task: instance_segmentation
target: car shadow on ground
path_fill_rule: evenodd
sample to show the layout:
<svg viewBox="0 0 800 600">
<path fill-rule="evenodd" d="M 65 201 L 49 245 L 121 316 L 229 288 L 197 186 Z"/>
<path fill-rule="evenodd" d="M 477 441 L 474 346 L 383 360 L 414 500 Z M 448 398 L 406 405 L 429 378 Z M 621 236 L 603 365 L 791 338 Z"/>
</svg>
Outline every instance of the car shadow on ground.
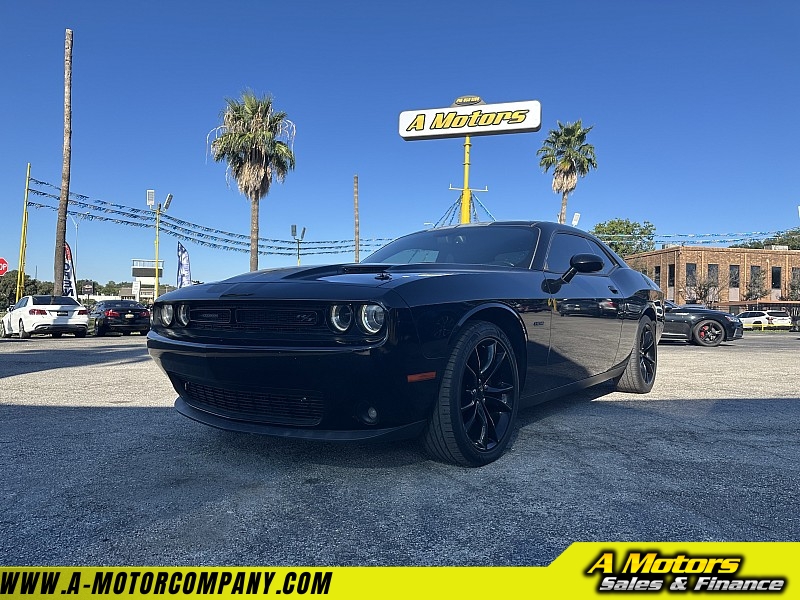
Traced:
<svg viewBox="0 0 800 600">
<path fill-rule="evenodd" d="M 81 348 L 77 347 L 51 348 L 36 348 L 36 339 L 16 340 L 12 339 L 3 340 L 3 343 L 14 343 L 14 352 L 4 352 L 0 361 L 0 379 L 25 374 L 63 368 L 83 367 L 89 365 L 100 365 L 109 363 L 126 364 L 138 363 L 151 360 L 141 343 L 118 344 Z M 64 339 L 53 341 L 58 342 Z"/>
</svg>

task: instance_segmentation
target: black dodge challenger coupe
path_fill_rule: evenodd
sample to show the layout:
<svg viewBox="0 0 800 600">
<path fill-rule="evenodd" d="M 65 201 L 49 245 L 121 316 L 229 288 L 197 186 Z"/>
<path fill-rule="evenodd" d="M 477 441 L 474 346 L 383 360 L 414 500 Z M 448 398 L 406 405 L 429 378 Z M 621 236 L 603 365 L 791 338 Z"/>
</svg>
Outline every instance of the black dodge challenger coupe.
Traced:
<svg viewBox="0 0 800 600">
<path fill-rule="evenodd" d="M 651 391 L 657 371 L 657 344 L 663 330 L 663 293 L 649 278 L 631 268 L 602 242 L 578 229 L 546 222 L 493 222 L 432 229 L 404 236 L 386 245 L 359 264 L 271 269 L 243 274 L 221 282 L 186 287 L 160 296 L 154 304 L 148 350 L 170 379 L 177 393 L 176 410 L 204 424 L 235 431 L 324 440 L 394 439 L 422 435 L 426 448 L 435 458 L 465 466 L 480 466 L 499 458 L 510 441 L 518 408 L 613 379 L 618 390 L 643 394 Z"/>
<path fill-rule="evenodd" d="M 728 312 L 711 309 L 697 305 L 688 305 L 680 306 L 668 300 L 664 304 L 665 314 L 665 323 L 663 335 L 663 340 L 686 340 L 692 344 L 709 347 L 719 346 L 723 342 L 743 338 L 743 325 L 739 318 Z"/>
</svg>

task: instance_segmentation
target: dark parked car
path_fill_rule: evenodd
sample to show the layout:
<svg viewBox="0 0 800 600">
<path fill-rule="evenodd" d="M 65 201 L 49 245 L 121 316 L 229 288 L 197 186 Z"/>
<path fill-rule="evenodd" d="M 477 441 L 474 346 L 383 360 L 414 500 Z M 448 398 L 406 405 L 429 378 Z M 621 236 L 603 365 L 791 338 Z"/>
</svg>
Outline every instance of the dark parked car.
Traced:
<svg viewBox="0 0 800 600">
<path fill-rule="evenodd" d="M 713 347 L 725 342 L 741 338 L 743 334 L 742 322 L 731 313 L 711 309 L 698 305 L 688 305 L 680 306 L 670 301 L 665 301 L 665 325 L 662 340 L 685 340 L 697 345 Z"/>
<path fill-rule="evenodd" d="M 144 334 L 150 330 L 150 312 L 144 305 L 132 300 L 108 300 L 98 302 L 89 314 L 89 331 L 99 337 L 113 331 L 120 332 L 124 335 L 129 335 L 133 332 Z"/>
<path fill-rule="evenodd" d="M 612 379 L 621 391 L 648 393 L 656 377 L 658 340 L 663 326 L 663 311 L 655 311 L 664 296 L 658 287 L 591 235 L 570 227 L 548 223 L 495 222 L 433 229 L 398 238 L 359 264 L 265 270 L 245 274 L 217 283 L 190 286 L 162 295 L 154 304 L 152 328 L 148 336 L 149 352 L 167 374 L 179 396 L 175 403 L 178 412 L 203 423 L 228 430 L 324 440 L 392 439 L 422 435 L 429 452 L 437 459 L 475 467 L 497 459 L 508 444 L 519 408 Z M 580 312 L 560 309 L 580 304 Z"/>
</svg>

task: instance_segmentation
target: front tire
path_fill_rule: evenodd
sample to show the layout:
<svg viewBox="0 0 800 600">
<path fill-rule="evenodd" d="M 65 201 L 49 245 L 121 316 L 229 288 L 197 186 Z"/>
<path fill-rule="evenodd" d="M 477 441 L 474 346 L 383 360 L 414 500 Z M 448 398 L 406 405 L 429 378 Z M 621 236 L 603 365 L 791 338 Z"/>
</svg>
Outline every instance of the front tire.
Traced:
<svg viewBox="0 0 800 600">
<path fill-rule="evenodd" d="M 11 336 L 11 332 L 6 330 L 4 321 L 0 320 L 0 337 L 5 338 L 10 338 Z"/>
<path fill-rule="evenodd" d="M 456 341 L 444 372 L 436 405 L 425 432 L 424 441 L 426 449 L 434 458 L 467 467 L 479 467 L 494 461 L 502 455 L 511 437 L 518 409 L 520 390 L 518 367 L 511 342 L 501 329 L 492 323 L 477 321 L 467 325 Z"/>
<path fill-rule="evenodd" d="M 713 320 L 702 320 L 692 329 L 692 340 L 698 345 L 708 347 L 715 347 L 721 344 L 725 337 L 725 333 L 721 324 Z"/>
<path fill-rule="evenodd" d="M 650 392 L 654 384 L 657 370 L 657 347 L 653 321 L 647 316 L 642 316 L 639 322 L 636 339 L 624 372 L 618 381 L 616 387 L 618 391 L 641 394 Z"/>
</svg>

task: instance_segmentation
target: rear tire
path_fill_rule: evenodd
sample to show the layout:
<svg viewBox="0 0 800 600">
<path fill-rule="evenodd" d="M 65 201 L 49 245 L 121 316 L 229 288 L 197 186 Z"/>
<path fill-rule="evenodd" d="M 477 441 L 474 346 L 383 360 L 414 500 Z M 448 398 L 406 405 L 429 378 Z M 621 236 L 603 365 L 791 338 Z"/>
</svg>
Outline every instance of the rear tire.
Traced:
<svg viewBox="0 0 800 600">
<path fill-rule="evenodd" d="M 75 337 L 78 338 L 85 338 L 87 333 L 86 330 L 75 331 Z"/>
<path fill-rule="evenodd" d="M 644 394 L 650 392 L 654 384 L 657 370 L 657 347 L 653 321 L 647 316 L 643 316 L 640 320 L 634 345 L 624 372 L 617 382 L 616 389 L 623 392 Z"/>
<path fill-rule="evenodd" d="M 430 455 L 437 459 L 467 467 L 483 466 L 499 458 L 505 450 L 513 432 L 519 401 L 519 372 L 512 345 L 506 334 L 497 326 L 489 322 L 477 321 L 467 325 L 457 339 L 443 374 L 438 398 L 424 435 L 424 444 Z"/>
<path fill-rule="evenodd" d="M 31 337 L 31 333 L 25 331 L 24 324 L 22 320 L 20 318 L 19 325 L 19 338 L 22 339 L 28 339 Z"/>
<path fill-rule="evenodd" d="M 62 334 L 57 332 L 58 333 L 53 333 L 52 336 L 54 338 L 61 338 Z"/>
<path fill-rule="evenodd" d="M 106 332 L 105 331 L 101 326 L 96 324 L 95 327 L 95 336 L 98 337 L 102 337 L 104 336 Z"/>
</svg>

